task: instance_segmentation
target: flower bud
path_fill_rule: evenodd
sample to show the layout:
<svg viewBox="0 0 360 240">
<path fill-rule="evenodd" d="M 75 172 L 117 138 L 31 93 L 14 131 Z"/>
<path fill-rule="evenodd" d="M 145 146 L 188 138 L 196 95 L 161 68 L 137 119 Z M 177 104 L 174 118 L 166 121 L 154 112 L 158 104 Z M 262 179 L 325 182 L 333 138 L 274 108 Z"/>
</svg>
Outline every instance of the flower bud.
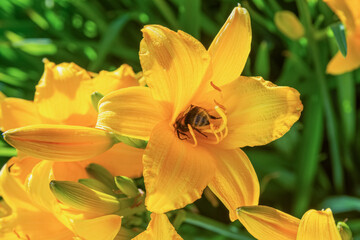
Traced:
<svg viewBox="0 0 360 240">
<path fill-rule="evenodd" d="M 76 161 L 90 158 L 100 154 L 111 148 L 116 141 L 112 134 L 99 129 L 77 126 L 44 124 L 42 125 L 33 125 L 9 130 L 3 133 L 4 138 L 8 143 L 22 152 L 31 156 L 45 160 L 62 161 Z"/>
<path fill-rule="evenodd" d="M 114 191 L 108 186 L 96 179 L 90 178 L 86 179 L 79 179 L 78 182 L 90 188 L 90 189 L 105 193 L 110 195 L 114 195 Z"/>
<path fill-rule="evenodd" d="M 299 39 L 304 36 L 304 28 L 303 26 L 297 17 L 293 12 L 287 11 L 278 11 L 275 15 L 274 20 L 275 24 L 279 30 L 280 31 L 285 35 L 291 39 L 295 40 Z"/>
<path fill-rule="evenodd" d="M 98 111 L 98 104 L 100 100 L 105 96 L 100 93 L 96 91 L 91 94 L 91 98 L 92 104 L 95 110 Z"/>
<path fill-rule="evenodd" d="M 337 226 L 338 229 L 342 240 L 351 240 L 353 239 L 351 230 L 350 229 L 348 225 L 344 222 L 339 222 L 338 221 Z"/>
<path fill-rule="evenodd" d="M 132 147 L 143 149 L 145 149 L 147 145 L 148 142 L 144 140 L 132 138 L 115 134 L 117 138 L 117 140 L 128 145 Z"/>
<path fill-rule="evenodd" d="M 86 172 L 92 177 L 96 179 L 104 184 L 108 187 L 113 190 L 117 190 L 117 188 L 114 181 L 114 178 L 110 172 L 105 168 L 100 165 L 94 163 L 90 163 L 86 168 Z"/>
<path fill-rule="evenodd" d="M 71 207 L 82 211 L 95 212 L 103 214 L 110 214 L 114 213 L 119 210 L 123 207 L 120 203 L 116 197 L 107 194 L 92 190 L 82 184 L 76 182 L 66 181 L 50 181 L 50 188 L 57 199 L 66 205 Z M 131 206 L 132 202 L 128 205 Z"/>
<path fill-rule="evenodd" d="M 121 192 L 130 197 L 135 197 L 139 195 L 139 193 L 138 189 L 136 185 L 132 179 L 124 176 L 119 176 L 115 177 L 115 182 L 116 186 L 120 189 Z"/>
</svg>

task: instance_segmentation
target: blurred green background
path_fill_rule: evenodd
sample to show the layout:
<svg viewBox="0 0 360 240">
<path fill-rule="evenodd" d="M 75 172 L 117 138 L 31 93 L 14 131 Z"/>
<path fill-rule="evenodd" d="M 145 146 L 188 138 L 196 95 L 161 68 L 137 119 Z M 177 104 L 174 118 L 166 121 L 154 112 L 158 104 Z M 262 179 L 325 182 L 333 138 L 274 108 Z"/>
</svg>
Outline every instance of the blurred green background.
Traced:
<svg viewBox="0 0 360 240">
<path fill-rule="evenodd" d="M 329 26 L 338 26 L 339 20 L 324 2 L 315 0 L 253 0 L 239 2 L 250 12 L 253 33 L 252 50 L 243 74 L 247 76 L 261 76 L 279 85 L 292 86 L 300 92 L 304 107 L 301 118 L 284 137 L 266 146 L 244 149 L 253 163 L 261 184 L 261 194 L 260 203 L 280 209 L 299 217 L 309 208 L 321 209 L 331 207 L 337 221 L 343 221 L 346 217 L 356 239 L 360 239 L 360 211 L 360 185 L 359 178 L 360 132 L 358 127 L 360 123 L 360 115 L 356 108 L 357 95 L 360 81 L 360 70 L 336 76 L 325 75 L 325 67 L 338 48 L 334 35 Z M 160 24 L 175 30 L 180 29 L 191 34 L 208 47 L 218 31 L 238 1 L 224 0 L 203 1 L 199 0 L 60 0 L 2 0 L 0 6 L 0 90 L 7 96 L 32 100 L 35 87 L 43 72 L 42 58 L 47 58 L 55 63 L 73 62 L 90 71 L 113 70 L 123 63 L 128 63 L 137 71 L 141 71 L 138 57 L 139 43 L 142 37 L 140 30 L 145 24 Z M 205 226 L 195 219 L 186 221 L 178 231 L 184 239 L 251 239 L 239 222 L 229 223 L 226 210 L 223 206 L 213 207 L 205 197 L 192 206 L 210 221 L 215 220 L 218 227 L 204 231 Z M 306 35 L 298 40 L 292 40 L 279 31 L 274 22 L 275 13 L 282 10 L 288 10 L 294 12 L 305 27 Z M 1 141 L 0 150 L 1 165 L 17 153 L 5 143 Z"/>
</svg>

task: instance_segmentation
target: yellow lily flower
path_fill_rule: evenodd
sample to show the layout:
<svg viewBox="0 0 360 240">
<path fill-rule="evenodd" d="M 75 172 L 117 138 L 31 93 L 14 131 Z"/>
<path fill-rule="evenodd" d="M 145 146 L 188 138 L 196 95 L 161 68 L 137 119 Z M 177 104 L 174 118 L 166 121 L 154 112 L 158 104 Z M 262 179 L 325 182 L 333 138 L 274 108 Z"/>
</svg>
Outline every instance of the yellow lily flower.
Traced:
<svg viewBox="0 0 360 240">
<path fill-rule="evenodd" d="M 340 74 L 354 70 L 360 66 L 360 2 L 352 0 L 324 0 L 339 18 L 345 26 L 346 28 L 347 55 L 344 58 L 340 51 L 331 59 L 326 69 L 327 73 L 336 75 Z"/>
<path fill-rule="evenodd" d="M 169 220 L 165 214 L 158 214 L 152 213 L 151 216 L 151 220 L 148 226 L 146 231 L 143 232 L 134 238 L 132 239 L 135 240 L 147 240 L 151 239 L 162 240 L 182 240 L 182 239 L 177 233 L 175 229 L 169 221 Z"/>
<path fill-rule="evenodd" d="M 73 63 L 63 63 L 56 65 L 52 62 L 45 60 L 45 68 L 44 73 L 36 88 L 34 101 L 12 98 L 4 98 L 1 102 L 0 120 L 2 132 L 4 131 L 5 140 L 22 152 L 37 158 L 58 161 L 75 161 L 87 159 L 84 163 L 61 163 L 55 164 L 54 171 L 58 168 L 78 169 L 74 166 L 79 166 L 80 169 L 91 162 L 98 163 L 109 169 L 113 175 L 122 175 L 130 177 L 138 177 L 142 175 L 142 159 L 143 150 L 132 148 L 121 143 L 113 146 L 115 142 L 114 138 L 104 131 L 94 128 L 98 114 L 91 103 L 91 94 L 96 91 L 105 94 L 123 87 L 139 86 L 136 76 L 131 67 L 125 64 L 112 72 L 102 71 L 98 74 L 90 73 Z M 77 181 L 71 176 L 78 176 L 70 171 L 64 171 L 66 178 L 59 180 L 70 180 Z"/>
<path fill-rule="evenodd" d="M 230 219 L 236 220 L 236 208 L 246 205 L 257 205 L 259 196 L 259 183 L 255 172 L 247 156 L 239 147 L 264 145 L 284 135 L 298 119 L 303 108 L 297 90 L 287 87 L 279 87 L 259 77 L 240 77 L 250 50 L 251 40 L 251 31 L 250 18 L 247 10 L 238 6 L 232 12 L 207 51 L 199 41 L 182 31 L 174 32 L 162 26 L 156 25 L 145 26 L 142 30 L 144 37 L 140 45 L 140 59 L 144 77 L 149 88 L 139 87 L 132 87 L 116 91 L 104 97 L 99 103 L 99 113 L 97 127 L 126 136 L 149 141 L 143 157 L 144 170 L 143 174 L 146 188 L 146 206 L 150 212 L 162 213 L 183 207 L 199 198 L 207 184 L 230 211 Z"/>
<path fill-rule="evenodd" d="M 11 211 L 7 216 L 3 216 L 0 220 L 1 229 L 0 234 L 0 239 L 35 239 L 39 240 L 56 239 L 61 240 L 76 237 L 89 240 L 113 240 L 118 233 L 121 225 L 121 217 L 116 215 L 100 215 L 95 213 L 75 212 L 70 209 L 64 209 L 52 194 L 47 181 L 56 177 L 52 172 L 52 166 L 57 163 L 42 161 L 28 157 L 21 160 L 14 158 L 9 161 L 3 168 L 0 175 L 0 192 L 3 198 L 10 207 Z"/>
<path fill-rule="evenodd" d="M 311 239 L 322 240 L 341 240 L 340 234 L 336 226 L 331 210 L 329 209 L 319 211 L 315 210 L 309 210 L 302 216 L 301 220 L 276 209 L 265 206 L 247 206 L 239 208 L 237 212 L 238 218 L 251 235 L 260 240 L 271 240 L 275 239 L 280 240 L 307 240 Z"/>
</svg>

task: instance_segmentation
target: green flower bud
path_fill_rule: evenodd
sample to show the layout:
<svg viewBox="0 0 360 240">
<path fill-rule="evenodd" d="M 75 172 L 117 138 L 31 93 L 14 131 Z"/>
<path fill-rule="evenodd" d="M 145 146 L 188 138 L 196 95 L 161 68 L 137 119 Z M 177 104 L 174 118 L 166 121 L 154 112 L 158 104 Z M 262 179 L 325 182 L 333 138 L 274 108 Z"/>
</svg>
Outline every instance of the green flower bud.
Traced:
<svg viewBox="0 0 360 240">
<path fill-rule="evenodd" d="M 78 182 L 94 190 L 105 193 L 111 195 L 115 195 L 114 191 L 108 186 L 96 179 L 90 178 L 86 179 L 79 179 Z"/>
<path fill-rule="evenodd" d="M 303 26 L 297 17 L 293 12 L 287 11 L 278 11 L 280 12 L 276 12 L 274 19 L 275 24 L 279 30 L 280 31 L 285 35 L 291 39 L 295 40 L 299 39 L 304 36 L 304 28 Z"/>
<path fill-rule="evenodd" d="M 100 192 L 91 189 L 87 187 L 82 184 L 76 182 L 66 181 L 50 181 L 50 188 L 57 199 L 66 205 L 82 211 L 93 212 L 104 214 L 111 214 L 119 211 L 122 209 L 130 207 L 134 204 L 134 199 L 129 198 L 123 199 L 119 199 L 113 196 Z"/>
<path fill-rule="evenodd" d="M 91 101 L 93 106 L 96 111 L 98 111 L 98 102 L 105 96 L 98 92 L 93 92 L 91 95 Z"/>
<path fill-rule="evenodd" d="M 119 142 L 122 142 L 128 145 L 136 148 L 145 149 L 147 145 L 148 142 L 143 140 L 132 138 L 115 134 Z"/>
<path fill-rule="evenodd" d="M 86 168 L 86 172 L 92 177 L 96 179 L 104 184 L 113 190 L 117 190 L 117 188 L 115 184 L 114 179 L 111 173 L 105 168 L 100 165 L 94 163 L 90 163 Z"/>
<path fill-rule="evenodd" d="M 348 225 L 344 222 L 339 222 L 338 221 L 337 226 L 338 229 L 342 240 L 351 240 L 353 239 L 351 230 L 350 229 Z"/>
<path fill-rule="evenodd" d="M 121 192 L 130 197 L 135 197 L 139 195 L 139 193 L 138 189 L 136 185 L 132 179 L 124 176 L 119 176 L 115 177 L 115 182 L 116 186 L 120 189 Z"/>
</svg>

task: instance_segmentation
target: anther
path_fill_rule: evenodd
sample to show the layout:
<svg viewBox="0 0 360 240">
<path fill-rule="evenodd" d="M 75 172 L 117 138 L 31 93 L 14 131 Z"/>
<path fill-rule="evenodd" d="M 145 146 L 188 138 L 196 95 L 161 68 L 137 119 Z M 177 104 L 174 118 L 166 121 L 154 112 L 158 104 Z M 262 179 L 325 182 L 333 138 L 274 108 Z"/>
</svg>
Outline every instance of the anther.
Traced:
<svg viewBox="0 0 360 240">
<path fill-rule="evenodd" d="M 219 103 L 214 99 L 214 103 L 225 111 L 226 111 L 226 110 L 225 106 L 224 106 Z"/>
<path fill-rule="evenodd" d="M 222 90 L 211 81 L 210 83 L 213 88 L 218 91 L 221 92 Z"/>
</svg>

